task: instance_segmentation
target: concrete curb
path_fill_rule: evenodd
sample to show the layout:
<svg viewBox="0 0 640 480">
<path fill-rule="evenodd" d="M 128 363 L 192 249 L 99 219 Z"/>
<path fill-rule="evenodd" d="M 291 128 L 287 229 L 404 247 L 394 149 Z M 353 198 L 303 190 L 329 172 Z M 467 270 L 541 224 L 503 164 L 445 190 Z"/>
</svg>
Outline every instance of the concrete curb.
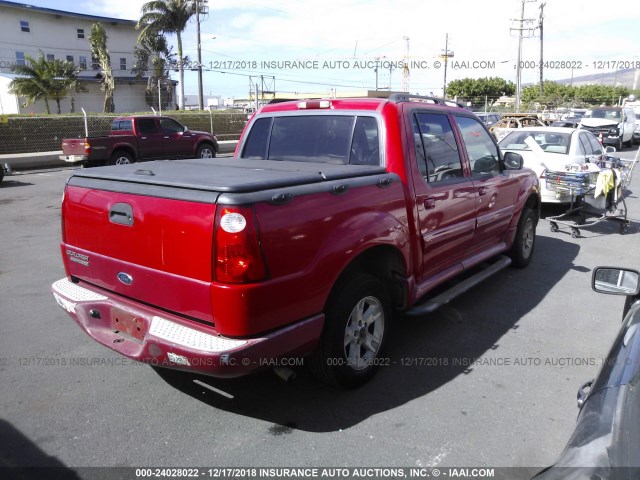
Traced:
<svg viewBox="0 0 640 480">
<path fill-rule="evenodd" d="M 48 152 L 40 152 L 13 154 L 4 154 L 0 155 L 0 167 L 4 167 L 7 163 L 11 170 L 20 170 L 38 168 L 51 168 L 63 166 L 73 166 L 74 164 L 63 161 L 58 158 L 62 153 L 62 151 L 50 151 Z M 238 141 L 229 140 L 227 141 L 219 141 L 219 153 L 233 153 L 237 145 Z"/>
</svg>

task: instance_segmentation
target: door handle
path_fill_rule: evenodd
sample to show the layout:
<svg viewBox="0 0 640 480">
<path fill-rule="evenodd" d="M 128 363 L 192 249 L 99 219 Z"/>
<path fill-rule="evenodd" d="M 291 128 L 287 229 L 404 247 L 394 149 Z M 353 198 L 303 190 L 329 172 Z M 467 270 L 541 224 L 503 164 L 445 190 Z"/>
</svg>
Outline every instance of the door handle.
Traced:
<svg viewBox="0 0 640 480">
<path fill-rule="evenodd" d="M 167 136 L 162 137 L 165 139 L 169 139 L 171 137 Z"/>
<path fill-rule="evenodd" d="M 427 209 L 431 209 L 435 207 L 435 199 L 433 198 L 428 198 L 424 200 L 424 207 Z"/>
<path fill-rule="evenodd" d="M 486 187 L 479 187 L 478 190 L 478 194 L 481 196 L 483 196 L 487 194 L 488 190 L 488 188 Z"/>
<path fill-rule="evenodd" d="M 127 226 L 133 226 L 134 222 L 133 210 L 131 205 L 124 203 L 116 203 L 110 208 L 109 213 L 109 221 L 112 223 L 119 224 Z"/>
</svg>

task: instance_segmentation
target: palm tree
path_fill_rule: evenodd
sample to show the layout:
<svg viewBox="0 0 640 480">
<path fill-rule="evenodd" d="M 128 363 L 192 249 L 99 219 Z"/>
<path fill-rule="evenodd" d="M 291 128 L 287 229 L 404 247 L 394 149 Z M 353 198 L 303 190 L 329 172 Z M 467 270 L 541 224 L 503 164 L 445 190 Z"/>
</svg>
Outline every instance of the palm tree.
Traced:
<svg viewBox="0 0 640 480">
<path fill-rule="evenodd" d="M 108 38 L 104 27 L 100 22 L 92 25 L 89 39 L 89 43 L 91 48 L 92 56 L 97 59 L 100 66 L 102 79 L 102 88 L 105 92 L 104 113 L 111 113 L 115 111 L 115 106 L 113 97 L 115 89 L 115 81 L 110 62 L 110 57 L 107 46 L 107 42 Z"/>
<path fill-rule="evenodd" d="M 52 71 L 42 52 L 41 51 L 37 60 L 28 55 L 25 55 L 26 64 L 22 65 L 15 65 L 12 71 L 22 76 L 10 81 L 9 88 L 10 92 L 25 98 L 25 102 L 23 106 L 28 106 L 41 99 L 44 101 L 47 115 L 50 111 L 48 99 L 54 97 Z"/>
<path fill-rule="evenodd" d="M 160 33 L 176 34 L 177 40 L 178 67 L 180 79 L 180 108 L 184 109 L 185 104 L 184 91 L 184 59 L 182 43 L 182 32 L 186 29 L 187 23 L 191 17 L 195 14 L 195 5 L 193 1 L 189 0 L 152 0 L 142 5 L 142 15 L 136 26 L 137 29 L 141 29 L 138 39 L 139 43 L 143 42 L 145 38 L 156 36 Z"/>
<path fill-rule="evenodd" d="M 140 46 L 134 47 L 135 64 L 131 72 L 136 74 L 136 79 L 141 79 L 148 70 L 149 72 L 145 95 L 146 103 L 151 107 L 166 109 L 173 100 L 173 89 L 169 80 L 169 68 L 176 63 L 175 58 L 175 54 L 171 52 L 172 48 L 168 46 L 166 38 L 163 34 L 157 32 L 155 36 L 149 35 L 145 36 L 140 43 Z M 161 98 L 161 103 L 159 103 L 159 93 Z"/>
<path fill-rule="evenodd" d="M 55 60 L 55 66 L 53 67 L 56 72 L 56 77 L 60 79 L 63 84 L 65 92 L 70 94 L 70 102 L 71 104 L 70 113 L 75 113 L 75 94 L 81 92 L 87 92 L 87 90 L 81 82 L 78 76 L 79 72 L 79 68 L 72 62 L 66 61 Z M 58 113 L 60 113 L 60 106 L 58 100 Z"/>
<path fill-rule="evenodd" d="M 79 82 L 78 75 L 78 68 L 72 62 L 59 60 L 54 60 L 49 63 L 50 74 L 52 78 L 52 89 L 50 98 L 56 101 L 57 107 L 57 113 L 61 114 L 61 108 L 60 101 L 67 97 L 68 93 L 71 93 L 71 112 L 73 113 L 75 109 L 75 101 L 74 92 L 87 91 Z"/>
</svg>

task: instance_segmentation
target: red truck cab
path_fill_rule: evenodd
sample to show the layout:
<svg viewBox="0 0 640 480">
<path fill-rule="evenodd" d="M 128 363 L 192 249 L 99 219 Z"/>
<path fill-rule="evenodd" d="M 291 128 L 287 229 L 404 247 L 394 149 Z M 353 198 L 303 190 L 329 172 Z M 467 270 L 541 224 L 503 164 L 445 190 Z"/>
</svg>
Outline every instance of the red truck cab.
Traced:
<svg viewBox="0 0 640 480">
<path fill-rule="evenodd" d="M 55 299 L 93 339 L 130 358 L 160 366 L 225 377 L 243 375 L 283 357 L 306 356 L 320 379 L 343 386 L 354 387 L 368 380 L 382 362 L 394 310 L 422 317 L 507 265 L 526 267 L 532 259 L 540 204 L 538 181 L 534 172 L 522 168 L 522 156 L 502 153 L 481 121 L 470 112 L 437 99 L 397 95 L 387 99 L 338 99 L 280 103 L 263 107 L 247 124 L 233 158 L 148 163 L 142 171 L 133 165 L 75 171 L 65 189 L 61 248 L 67 276 L 53 285 Z M 445 291 L 435 290 L 454 279 L 460 280 Z"/>
<path fill-rule="evenodd" d="M 113 118 L 110 136 L 63 139 L 62 144 L 63 154 L 58 158 L 71 163 L 82 162 L 88 165 L 118 165 L 156 159 L 199 158 L 214 158 L 218 150 L 217 136 L 206 132 L 192 131 L 171 117 L 147 115 L 149 116 L 126 116 Z"/>
</svg>

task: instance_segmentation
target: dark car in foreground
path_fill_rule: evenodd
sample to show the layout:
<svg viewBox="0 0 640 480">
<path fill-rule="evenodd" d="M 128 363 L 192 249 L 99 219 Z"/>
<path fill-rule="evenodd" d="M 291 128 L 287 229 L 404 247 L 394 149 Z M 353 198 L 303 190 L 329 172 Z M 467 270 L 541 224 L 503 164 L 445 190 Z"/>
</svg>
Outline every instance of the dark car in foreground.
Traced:
<svg viewBox="0 0 640 480">
<path fill-rule="evenodd" d="M 595 291 L 602 293 L 627 296 L 623 312 L 623 323 L 618 335 L 596 378 L 580 387 L 577 398 L 580 410 L 575 429 L 561 456 L 555 464 L 537 475 L 535 480 L 568 479 L 593 479 L 640 479 L 640 275 L 638 271 L 613 267 L 598 267 L 593 271 L 592 286 Z"/>
</svg>

